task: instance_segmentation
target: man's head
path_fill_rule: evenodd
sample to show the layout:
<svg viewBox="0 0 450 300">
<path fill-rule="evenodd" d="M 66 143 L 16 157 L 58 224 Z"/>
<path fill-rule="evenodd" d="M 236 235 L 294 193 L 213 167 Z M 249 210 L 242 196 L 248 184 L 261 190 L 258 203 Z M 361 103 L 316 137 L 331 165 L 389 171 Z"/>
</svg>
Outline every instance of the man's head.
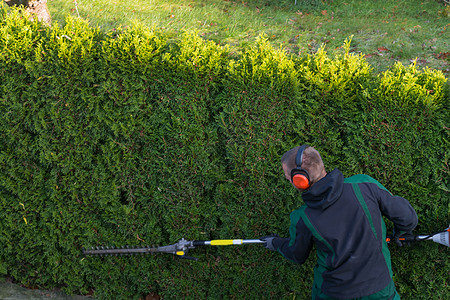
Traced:
<svg viewBox="0 0 450 300">
<path fill-rule="evenodd" d="M 321 157 L 318 151 L 312 147 L 307 146 L 303 145 L 294 148 L 288 151 L 282 156 L 281 161 L 284 172 L 286 179 L 292 183 L 295 188 L 301 191 L 307 190 L 300 188 L 294 184 L 292 176 L 292 170 L 298 168 L 296 160 L 298 159 L 298 155 L 302 152 L 301 159 L 301 169 L 303 169 L 307 172 L 309 176 L 310 186 L 311 186 L 321 179 L 327 174 Z M 299 152 L 300 149 L 304 150 Z"/>
</svg>

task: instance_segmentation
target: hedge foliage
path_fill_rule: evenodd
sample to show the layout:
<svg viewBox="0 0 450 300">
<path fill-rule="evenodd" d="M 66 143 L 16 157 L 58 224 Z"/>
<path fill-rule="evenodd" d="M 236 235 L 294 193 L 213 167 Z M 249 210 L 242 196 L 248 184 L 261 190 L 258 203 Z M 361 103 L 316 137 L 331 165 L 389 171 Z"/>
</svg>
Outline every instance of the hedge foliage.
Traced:
<svg viewBox="0 0 450 300">
<path fill-rule="evenodd" d="M 297 266 L 257 245 L 216 248 L 197 248 L 190 254 L 200 258 L 199 262 L 178 260 L 170 255 L 115 257 L 83 257 L 82 247 L 133 245 L 172 244 L 180 239 L 253 238 L 274 233 L 287 237 L 290 212 L 302 204 L 300 196 L 284 181 L 279 159 L 290 148 L 303 143 L 314 145 L 322 154 L 328 170 L 338 168 L 347 176 L 363 172 L 377 178 L 394 193 L 409 199 L 419 215 L 418 233 L 428 233 L 445 228 L 449 222 L 449 124 L 449 90 L 447 80 L 439 71 L 397 64 L 382 74 L 375 74 L 362 56 L 349 53 L 351 39 L 345 41 L 341 55 L 330 58 L 323 47 L 313 56 L 290 57 L 281 49 L 273 49 L 263 36 L 256 47 L 246 49 L 238 55 L 225 48 L 201 39 L 194 33 L 186 33 L 178 40 L 169 40 L 164 33 L 138 25 L 105 33 L 78 19 L 68 18 L 65 25 L 48 27 L 28 21 L 15 11 L 2 11 L 0 23 L 0 210 L 0 274 L 10 276 L 23 285 L 46 288 L 61 287 L 68 293 L 92 293 L 99 299 L 137 299 L 153 292 L 165 298 L 305 299 L 310 296 L 314 253 L 305 265 Z M 444 299 L 448 294 L 448 248 L 425 242 L 409 248 L 391 247 L 397 286 L 404 299 Z"/>
</svg>

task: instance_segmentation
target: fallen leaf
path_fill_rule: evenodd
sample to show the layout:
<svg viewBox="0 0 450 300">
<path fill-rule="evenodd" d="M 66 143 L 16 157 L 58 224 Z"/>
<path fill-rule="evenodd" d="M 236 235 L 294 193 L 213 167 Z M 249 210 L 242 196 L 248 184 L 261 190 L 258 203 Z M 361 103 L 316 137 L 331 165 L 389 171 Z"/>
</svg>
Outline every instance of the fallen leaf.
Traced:
<svg viewBox="0 0 450 300">
<path fill-rule="evenodd" d="M 378 49 L 377 47 L 378 51 L 390 51 L 385 47 L 378 47 Z"/>
<path fill-rule="evenodd" d="M 382 53 L 374 52 L 376 53 L 372 53 L 364 55 L 365 58 L 370 58 L 376 56 L 383 56 L 383 55 Z"/>
<path fill-rule="evenodd" d="M 448 59 L 446 58 L 450 57 L 450 52 L 444 52 L 446 53 L 440 52 L 439 54 L 435 54 L 435 57 L 438 59 Z"/>
<path fill-rule="evenodd" d="M 159 300 L 160 298 L 161 297 L 157 294 L 155 293 L 151 293 L 147 295 L 146 294 L 145 300 Z"/>
<path fill-rule="evenodd" d="M 137 232 L 136 237 L 137 239 L 141 241 L 146 242 L 144 240 L 139 237 L 139 236 Z"/>
<path fill-rule="evenodd" d="M 323 10 L 321 11 L 322 15 L 326 16 L 327 15 L 327 11 L 325 10 Z"/>
</svg>

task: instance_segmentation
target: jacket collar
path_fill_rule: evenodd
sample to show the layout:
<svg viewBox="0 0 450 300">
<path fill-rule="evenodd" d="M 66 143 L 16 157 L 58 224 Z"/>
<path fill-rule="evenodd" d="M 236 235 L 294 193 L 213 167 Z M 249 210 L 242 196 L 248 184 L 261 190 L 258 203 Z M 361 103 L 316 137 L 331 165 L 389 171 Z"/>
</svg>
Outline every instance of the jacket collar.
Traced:
<svg viewBox="0 0 450 300">
<path fill-rule="evenodd" d="M 302 198 L 308 207 L 316 209 L 325 209 L 329 206 L 333 204 L 341 196 L 343 188 L 344 178 L 343 174 L 337 169 L 334 169 L 323 178 L 317 182 L 309 189 L 302 194 Z"/>
</svg>

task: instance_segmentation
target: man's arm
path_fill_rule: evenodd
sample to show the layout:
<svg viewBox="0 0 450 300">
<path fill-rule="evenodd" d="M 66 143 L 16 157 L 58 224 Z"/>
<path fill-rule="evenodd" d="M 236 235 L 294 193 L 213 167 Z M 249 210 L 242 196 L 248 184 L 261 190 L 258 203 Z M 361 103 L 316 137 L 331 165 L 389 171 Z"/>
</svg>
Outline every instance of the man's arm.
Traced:
<svg viewBox="0 0 450 300">
<path fill-rule="evenodd" d="M 379 192 L 379 206 L 382 213 L 384 215 L 391 221 L 394 223 L 394 228 L 397 233 L 412 232 L 418 223 L 418 218 L 416 213 L 409 202 L 405 199 L 401 197 L 392 195 L 388 192 L 384 190 L 380 189 Z"/>
<path fill-rule="evenodd" d="M 301 218 L 299 218 L 294 211 L 291 215 L 291 223 L 289 231 L 290 233 L 290 238 L 280 238 L 278 237 L 273 239 L 273 247 L 281 254 L 286 258 L 296 263 L 301 264 L 305 262 L 308 257 L 312 247 L 313 242 L 312 239 L 312 235 L 309 231 Z"/>
</svg>

